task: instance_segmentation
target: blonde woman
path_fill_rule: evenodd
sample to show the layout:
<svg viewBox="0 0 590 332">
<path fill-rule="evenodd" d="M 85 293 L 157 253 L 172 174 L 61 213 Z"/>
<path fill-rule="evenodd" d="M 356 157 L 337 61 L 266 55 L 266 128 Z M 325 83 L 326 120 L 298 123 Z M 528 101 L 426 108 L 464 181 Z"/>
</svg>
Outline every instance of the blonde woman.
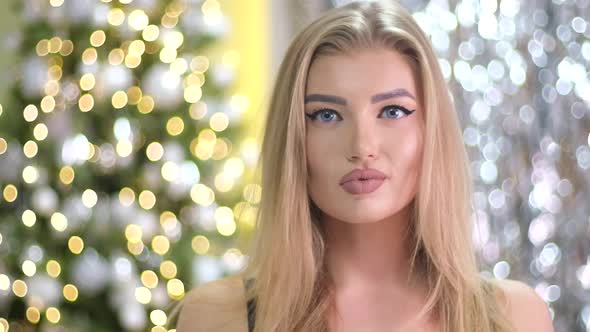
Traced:
<svg viewBox="0 0 590 332">
<path fill-rule="evenodd" d="M 299 331 L 404 331 L 485 332 L 523 331 L 547 332 L 553 330 L 548 308 L 532 288 L 518 281 L 486 279 L 479 274 L 471 240 L 472 232 L 470 218 L 471 180 L 459 122 L 436 58 L 427 38 L 408 12 L 398 4 L 392 2 L 364 1 L 331 10 L 303 30 L 292 42 L 280 67 L 267 117 L 261 157 L 263 191 L 256 234 L 248 267 L 240 274 L 204 284 L 187 293 L 180 307 L 177 332 L 202 331 L 268 332 Z"/>
</svg>

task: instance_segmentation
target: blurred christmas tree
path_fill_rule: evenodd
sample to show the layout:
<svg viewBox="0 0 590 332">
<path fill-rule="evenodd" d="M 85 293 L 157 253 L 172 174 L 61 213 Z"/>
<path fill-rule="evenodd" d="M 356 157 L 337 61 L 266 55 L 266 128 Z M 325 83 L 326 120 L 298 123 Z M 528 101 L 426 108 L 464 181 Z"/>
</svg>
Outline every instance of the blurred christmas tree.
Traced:
<svg viewBox="0 0 590 332">
<path fill-rule="evenodd" d="M 0 115 L 0 331 L 38 330 L 43 331 L 165 331 L 167 309 L 196 283 L 216 278 L 241 268 L 245 260 L 236 241 L 240 230 L 252 228 L 260 186 L 242 183 L 257 159 L 257 143 L 239 138 L 244 130 L 243 113 L 248 106 L 248 97 L 229 93 L 235 74 L 236 52 L 228 51 L 214 57 L 216 42 L 229 32 L 229 23 L 216 0 L 26 0 L 17 11 L 26 19 L 16 42 L 22 61 L 14 70 L 14 85 Z"/>
</svg>

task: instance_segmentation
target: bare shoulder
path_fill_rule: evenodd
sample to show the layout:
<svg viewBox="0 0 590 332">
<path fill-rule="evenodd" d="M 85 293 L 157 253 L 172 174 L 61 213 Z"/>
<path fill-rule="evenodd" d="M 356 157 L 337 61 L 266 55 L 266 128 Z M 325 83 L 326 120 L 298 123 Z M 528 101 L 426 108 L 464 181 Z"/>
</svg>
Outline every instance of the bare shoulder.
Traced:
<svg viewBox="0 0 590 332">
<path fill-rule="evenodd" d="M 246 306 L 243 283 L 241 279 L 234 276 L 204 283 L 186 293 L 180 304 L 180 310 L 176 326 L 177 332 L 222 330 L 227 331 L 240 331 L 242 326 L 246 323 Z"/>
<path fill-rule="evenodd" d="M 515 280 L 506 279 L 497 282 L 504 291 L 507 297 L 508 304 L 508 309 L 517 332 L 531 331 L 544 332 L 552 332 L 554 331 L 548 307 L 544 300 L 539 296 L 533 288 L 523 282 Z"/>
</svg>

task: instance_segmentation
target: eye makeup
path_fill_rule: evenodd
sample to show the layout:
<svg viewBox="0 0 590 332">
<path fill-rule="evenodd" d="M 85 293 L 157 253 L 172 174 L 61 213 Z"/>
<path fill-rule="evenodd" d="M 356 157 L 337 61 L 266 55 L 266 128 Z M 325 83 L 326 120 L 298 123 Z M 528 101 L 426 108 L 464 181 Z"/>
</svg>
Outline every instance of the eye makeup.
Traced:
<svg viewBox="0 0 590 332">
<path fill-rule="evenodd" d="M 396 112 L 388 114 L 397 114 L 401 116 L 386 117 L 384 118 L 393 119 L 397 119 L 402 118 L 408 116 L 416 110 L 410 110 L 403 106 L 399 105 L 389 105 L 382 108 L 380 115 L 388 111 L 393 110 Z M 306 113 L 305 116 L 314 122 L 319 120 L 319 116 L 323 114 L 332 114 L 338 117 L 341 122 L 342 118 L 338 112 L 332 109 L 328 108 L 319 108 L 310 113 Z M 328 121 L 319 121 L 322 122 L 330 122 L 331 119 L 323 118 Z"/>
</svg>

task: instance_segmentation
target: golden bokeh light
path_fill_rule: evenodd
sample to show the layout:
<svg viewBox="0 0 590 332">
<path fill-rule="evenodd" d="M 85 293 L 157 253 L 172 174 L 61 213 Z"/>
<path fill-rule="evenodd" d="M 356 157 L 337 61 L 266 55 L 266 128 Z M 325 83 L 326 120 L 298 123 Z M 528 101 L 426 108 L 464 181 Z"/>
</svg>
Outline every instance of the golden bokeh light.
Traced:
<svg viewBox="0 0 590 332">
<path fill-rule="evenodd" d="M 177 268 L 176 264 L 172 261 L 168 260 L 164 260 L 160 265 L 160 273 L 164 278 L 169 279 L 175 278 L 177 274 Z"/>
<path fill-rule="evenodd" d="M 123 50 L 119 48 L 118 48 L 111 50 L 108 57 L 108 60 L 111 65 L 120 65 L 123 61 L 125 57 L 125 54 Z"/>
<path fill-rule="evenodd" d="M 106 35 L 104 31 L 102 30 L 97 30 L 92 33 L 90 37 L 90 42 L 93 47 L 99 47 L 103 45 L 105 43 L 106 39 Z"/>
<path fill-rule="evenodd" d="M 158 39 L 160 33 L 159 28 L 157 25 L 149 25 L 143 30 L 142 34 L 142 38 L 146 41 L 150 42 L 154 41 Z"/>
<path fill-rule="evenodd" d="M 152 209 L 155 206 L 156 202 L 156 197 L 152 192 L 148 190 L 145 190 L 140 193 L 138 200 L 139 204 L 143 209 L 148 210 Z"/>
<path fill-rule="evenodd" d="M 140 278 L 143 285 L 148 288 L 153 289 L 157 287 L 158 283 L 158 278 L 155 272 L 150 270 L 147 270 L 142 272 Z"/>
<path fill-rule="evenodd" d="M 135 200 L 135 194 L 134 192 L 131 188 L 125 187 L 120 190 L 119 195 L 119 200 L 123 206 L 131 206 Z"/>
<path fill-rule="evenodd" d="M 59 323 L 61 316 L 60 312 L 57 308 L 53 307 L 48 307 L 45 313 L 45 315 L 47 320 L 51 323 L 55 324 Z"/>
<path fill-rule="evenodd" d="M 125 58 L 125 65 L 126 67 L 131 69 L 136 68 L 140 65 L 142 60 L 141 56 L 140 56 L 136 54 L 128 54 Z"/>
<path fill-rule="evenodd" d="M 141 99 L 137 106 L 140 113 L 145 114 L 152 112 L 155 106 L 155 104 L 154 100 L 151 96 L 145 95 L 141 98 Z"/>
<path fill-rule="evenodd" d="M 62 40 L 58 37 L 54 37 L 49 40 L 49 42 L 48 49 L 49 53 L 58 53 L 62 46 Z"/>
<path fill-rule="evenodd" d="M 39 178 L 39 174 L 38 170 L 34 166 L 28 165 L 23 169 L 22 173 L 22 177 L 24 181 L 28 184 L 31 184 L 36 182 Z"/>
<path fill-rule="evenodd" d="M 83 52 L 82 57 L 83 64 L 90 65 L 96 62 L 98 56 L 97 52 L 95 48 L 88 48 Z"/>
<path fill-rule="evenodd" d="M 26 276 L 31 277 L 35 275 L 36 271 L 36 266 L 34 262 L 30 260 L 26 260 L 22 263 L 21 268 L 23 272 Z"/>
<path fill-rule="evenodd" d="M 240 177 L 244 172 L 245 171 L 245 167 L 244 163 L 241 159 L 237 158 L 230 158 L 225 162 L 224 167 L 224 173 L 230 177 L 235 179 L 236 178 Z"/>
<path fill-rule="evenodd" d="M 39 114 L 38 109 L 35 105 L 30 104 L 28 105 L 27 105 L 23 111 L 23 115 L 24 119 L 28 122 L 32 122 L 36 120 Z"/>
<path fill-rule="evenodd" d="M 63 74 L 63 71 L 61 66 L 59 65 L 52 65 L 48 70 L 48 75 L 50 79 L 51 80 L 55 81 L 56 84 L 60 80 Z"/>
<path fill-rule="evenodd" d="M 151 142 L 146 149 L 146 155 L 150 161 L 158 161 L 163 157 L 164 151 L 163 146 L 158 142 Z"/>
<path fill-rule="evenodd" d="M 47 138 L 48 134 L 48 129 L 46 125 L 42 123 L 39 123 L 34 127 L 33 132 L 33 136 L 34 136 L 36 140 L 41 141 L 45 140 Z"/>
<path fill-rule="evenodd" d="M 194 72 L 186 76 L 184 83 L 186 87 L 193 85 L 201 87 L 205 82 L 205 76 L 203 73 L 199 72 Z"/>
<path fill-rule="evenodd" d="M 133 29 L 137 31 L 139 31 L 143 30 L 147 27 L 149 23 L 149 19 L 145 12 L 144 11 L 140 9 L 136 9 L 129 14 L 128 19 L 128 25 Z"/>
<path fill-rule="evenodd" d="M 64 40 L 62 44 L 62 46 L 59 52 L 60 54 L 60 55 L 64 56 L 64 57 L 69 55 L 73 52 L 74 48 L 74 45 L 72 41 L 70 40 Z"/>
<path fill-rule="evenodd" d="M 169 182 L 174 182 L 177 178 L 179 175 L 179 168 L 177 164 L 175 162 L 171 161 L 167 161 L 162 165 L 161 170 L 161 174 L 164 179 Z"/>
<path fill-rule="evenodd" d="M 86 91 L 90 90 L 94 88 L 96 82 L 94 74 L 90 73 L 86 73 L 81 77 L 80 81 L 80 85 L 81 89 Z"/>
<path fill-rule="evenodd" d="M 53 7 L 59 7 L 63 5 L 64 1 L 65 0 L 50 0 L 50 5 Z"/>
<path fill-rule="evenodd" d="M 218 132 L 220 132 L 226 129 L 229 125 L 229 120 L 228 116 L 224 113 L 220 112 L 216 112 L 210 117 L 209 124 L 212 129 Z"/>
<path fill-rule="evenodd" d="M 140 226 L 135 224 L 130 224 L 126 226 L 125 231 L 125 238 L 126 236 L 128 242 L 133 243 L 140 243 L 142 239 L 142 234 L 143 234 L 142 230 Z"/>
<path fill-rule="evenodd" d="M 137 86 L 132 86 L 127 90 L 128 102 L 131 105 L 137 105 L 140 101 L 142 97 L 142 90 Z"/>
<path fill-rule="evenodd" d="M 48 54 L 49 52 L 49 41 L 46 39 L 41 39 L 36 45 L 36 52 L 38 56 L 44 56 Z"/>
<path fill-rule="evenodd" d="M 213 130 L 209 129 L 204 129 L 199 132 L 198 137 L 199 140 L 202 141 L 209 143 L 214 143 L 217 138 L 217 136 L 215 132 Z"/>
<path fill-rule="evenodd" d="M 193 71 L 203 73 L 207 71 L 209 67 L 210 63 L 209 59 L 207 57 L 203 56 L 195 56 L 191 61 L 190 66 Z"/>
<path fill-rule="evenodd" d="M 28 287 L 25 282 L 19 279 L 18 279 L 14 281 L 12 285 L 12 290 L 14 294 L 18 297 L 25 297 L 28 291 Z"/>
<path fill-rule="evenodd" d="M 75 177 L 75 172 L 73 168 L 68 165 L 61 168 L 59 173 L 59 177 L 62 183 L 68 185 L 72 183 Z"/>
<path fill-rule="evenodd" d="M 167 292 L 170 298 L 177 300 L 181 299 L 184 295 L 184 285 L 182 281 L 178 279 L 172 279 L 167 282 Z"/>
<path fill-rule="evenodd" d="M 182 133 L 184 129 L 184 123 L 181 117 L 176 116 L 171 118 L 167 121 L 166 128 L 168 133 L 172 136 L 176 136 Z"/>
<path fill-rule="evenodd" d="M 66 216 L 59 212 L 56 212 L 52 214 L 51 219 L 51 224 L 53 228 L 59 232 L 61 232 L 65 231 L 68 225 L 68 221 Z"/>
<path fill-rule="evenodd" d="M 32 227 L 35 225 L 36 221 L 36 215 L 32 210 L 26 209 L 22 214 L 21 219 L 24 225 L 28 227 Z"/>
<path fill-rule="evenodd" d="M 151 300 L 152 296 L 151 292 L 148 288 L 144 287 L 137 287 L 135 290 L 135 297 L 138 302 L 142 304 L 148 304 Z"/>
<path fill-rule="evenodd" d="M 200 141 L 195 147 L 193 151 L 192 150 L 193 153 L 198 159 L 203 160 L 207 160 L 211 158 L 213 154 L 213 152 L 214 144 L 207 142 Z"/>
<path fill-rule="evenodd" d="M 167 316 L 165 312 L 159 309 L 157 309 L 150 312 L 150 319 L 153 324 L 157 326 L 164 326 L 167 322 Z"/>
<path fill-rule="evenodd" d="M 233 187 L 235 182 L 234 178 L 224 172 L 221 172 L 215 176 L 214 181 L 215 187 L 218 191 L 223 192 L 229 192 Z"/>
<path fill-rule="evenodd" d="M 32 158 L 36 156 L 38 152 L 38 147 L 37 143 L 31 140 L 28 140 L 23 146 L 23 152 L 27 158 Z"/>
<path fill-rule="evenodd" d="M 83 192 L 82 197 L 82 204 L 88 208 L 93 208 L 97 203 L 98 197 L 95 191 L 91 189 L 87 189 Z"/>
<path fill-rule="evenodd" d="M 3 196 L 5 200 L 6 201 L 10 203 L 15 201 L 18 196 L 18 192 L 17 187 L 11 184 L 7 184 L 9 185 L 6 185 L 3 191 Z"/>
<path fill-rule="evenodd" d="M 28 321 L 34 324 L 37 324 L 40 320 L 40 312 L 38 308 L 34 307 L 30 307 L 26 309 L 26 314 L 25 314 Z"/>
<path fill-rule="evenodd" d="M 166 28 L 171 29 L 175 27 L 178 23 L 178 16 L 172 16 L 167 13 L 166 14 L 162 16 L 161 23 L 162 26 Z"/>
<path fill-rule="evenodd" d="M 56 104 L 55 100 L 53 96 L 46 96 L 42 98 L 40 105 L 43 112 L 48 113 L 52 112 L 55 108 Z"/>
<path fill-rule="evenodd" d="M 94 99 L 92 95 L 90 94 L 85 94 L 80 97 L 78 104 L 80 111 L 85 112 L 89 112 L 94 106 Z"/>
<path fill-rule="evenodd" d="M 128 102 L 128 98 L 126 93 L 124 92 L 126 91 L 116 91 L 113 95 L 111 99 L 113 107 L 117 109 L 120 109 L 126 106 Z"/>
<path fill-rule="evenodd" d="M 5 291 L 9 290 L 10 286 L 10 280 L 8 276 L 0 273 L 0 290 Z"/>
<path fill-rule="evenodd" d="M 200 86 L 195 85 L 191 85 L 184 89 L 184 98 L 186 102 L 194 104 L 195 103 L 199 101 L 202 97 L 202 91 Z"/>
<path fill-rule="evenodd" d="M 135 242 L 137 243 L 128 242 L 127 245 L 128 251 L 135 256 L 136 256 L 140 255 L 143 251 L 145 246 L 144 246 L 143 242 Z"/>
<path fill-rule="evenodd" d="M 163 255 L 167 253 L 170 248 L 170 243 L 167 237 L 166 237 L 162 235 L 158 235 L 153 238 L 151 243 L 153 251 L 160 255 Z"/>
<path fill-rule="evenodd" d="M 76 286 L 72 284 L 66 284 L 63 288 L 62 293 L 65 299 L 70 302 L 75 302 L 77 299 L 79 294 L 78 290 Z"/>
<path fill-rule="evenodd" d="M 53 80 L 50 80 L 45 84 L 44 91 L 46 95 L 53 97 L 57 96 L 60 90 L 60 86 L 58 81 L 51 79 Z M 56 66 L 51 67 L 54 68 L 58 66 Z"/>
<path fill-rule="evenodd" d="M 0 155 L 4 154 L 7 150 L 8 146 L 7 141 L 5 139 L 0 137 Z"/>
<path fill-rule="evenodd" d="M 107 19 L 110 25 L 117 26 L 122 25 L 125 20 L 125 14 L 122 9 L 118 8 L 112 8 L 109 13 Z"/>
<path fill-rule="evenodd" d="M 83 251 L 84 247 L 84 243 L 83 239 L 78 236 L 72 236 L 68 241 L 68 247 L 70 251 L 74 254 L 79 254 Z"/>
<path fill-rule="evenodd" d="M 59 276 L 61 272 L 61 266 L 58 261 L 53 260 L 49 260 L 46 265 L 46 270 L 49 276 L 55 278 L 59 277 Z"/>
<path fill-rule="evenodd" d="M 215 160 L 220 160 L 225 159 L 230 152 L 231 148 L 231 143 L 228 139 L 224 138 L 221 138 L 216 140 L 213 149 L 212 159 Z"/>
<path fill-rule="evenodd" d="M 201 183 L 193 185 L 191 189 L 190 194 L 192 200 L 196 203 L 202 206 L 208 206 L 212 204 L 215 200 L 215 194 L 212 189 Z"/>
<path fill-rule="evenodd" d="M 192 118 L 196 120 L 201 120 L 207 113 L 207 106 L 208 105 L 201 101 L 199 102 L 191 105 L 189 109 L 189 113 L 191 117 Z"/>
<path fill-rule="evenodd" d="M 188 69 L 188 62 L 183 58 L 179 58 L 174 61 L 174 62 L 170 64 L 170 70 L 178 75 L 183 75 Z"/>
<path fill-rule="evenodd" d="M 170 231 L 174 229 L 177 225 L 178 224 L 178 220 L 176 216 L 172 212 L 168 211 L 164 211 L 160 216 L 160 223 L 162 227 L 165 231 Z"/>
<path fill-rule="evenodd" d="M 133 146 L 131 142 L 127 139 L 122 139 L 117 142 L 116 146 L 116 150 L 117 154 L 121 157 L 126 157 L 130 156 L 133 151 Z"/>
<path fill-rule="evenodd" d="M 171 63 L 175 61 L 177 57 L 177 51 L 176 49 L 171 47 L 165 46 L 160 52 L 160 60 L 164 63 Z"/>
<path fill-rule="evenodd" d="M 237 226 L 234 220 L 233 215 L 233 211 L 226 207 L 221 207 L 217 209 L 215 214 L 215 218 L 217 230 L 220 234 L 226 236 L 230 236 L 234 234 L 236 230 Z M 226 213 L 231 213 L 231 217 L 229 216 L 225 216 Z"/>
<path fill-rule="evenodd" d="M 210 247 L 210 243 L 208 239 L 204 236 L 200 235 L 194 236 L 191 242 L 191 246 L 193 250 L 196 254 L 203 255 L 204 255 L 208 252 Z"/>
</svg>

